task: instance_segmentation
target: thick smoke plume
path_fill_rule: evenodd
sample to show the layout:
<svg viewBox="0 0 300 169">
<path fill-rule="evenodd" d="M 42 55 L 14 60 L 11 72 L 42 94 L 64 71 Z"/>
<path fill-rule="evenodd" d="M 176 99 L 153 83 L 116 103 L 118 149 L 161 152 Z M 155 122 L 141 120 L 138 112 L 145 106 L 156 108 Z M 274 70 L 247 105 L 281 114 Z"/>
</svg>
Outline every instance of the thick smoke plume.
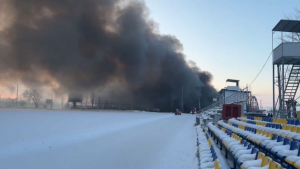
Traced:
<svg viewBox="0 0 300 169">
<path fill-rule="evenodd" d="M 209 105 L 217 93 L 210 83 L 212 76 L 209 72 L 201 71 L 193 62 L 188 63 L 185 59 L 180 41 L 173 36 L 159 34 L 156 23 L 148 18 L 148 11 L 143 1 L 99 0 L 0 0 L 0 85 L 4 86 L 19 80 L 28 87 L 35 88 L 46 86 L 54 90 L 57 94 L 73 92 L 94 92 L 102 98 L 121 103 L 132 103 L 136 106 L 151 108 L 161 107 L 165 109 L 180 108 L 182 91 L 184 95 L 184 106 L 187 111 L 192 106 L 198 107 L 196 86 L 202 85 L 201 106 Z"/>
</svg>

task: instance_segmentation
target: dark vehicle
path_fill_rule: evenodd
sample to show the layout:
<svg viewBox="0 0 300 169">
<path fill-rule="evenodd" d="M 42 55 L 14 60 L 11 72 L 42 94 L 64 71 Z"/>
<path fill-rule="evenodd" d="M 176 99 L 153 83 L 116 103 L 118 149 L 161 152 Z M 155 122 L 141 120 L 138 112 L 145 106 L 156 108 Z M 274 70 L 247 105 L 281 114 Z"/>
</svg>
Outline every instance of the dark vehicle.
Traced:
<svg viewBox="0 0 300 169">
<path fill-rule="evenodd" d="M 181 111 L 178 109 L 175 110 L 175 115 L 181 115 Z"/>
<path fill-rule="evenodd" d="M 190 113 L 191 114 L 196 114 L 196 108 L 194 107 L 192 107 Z"/>
</svg>

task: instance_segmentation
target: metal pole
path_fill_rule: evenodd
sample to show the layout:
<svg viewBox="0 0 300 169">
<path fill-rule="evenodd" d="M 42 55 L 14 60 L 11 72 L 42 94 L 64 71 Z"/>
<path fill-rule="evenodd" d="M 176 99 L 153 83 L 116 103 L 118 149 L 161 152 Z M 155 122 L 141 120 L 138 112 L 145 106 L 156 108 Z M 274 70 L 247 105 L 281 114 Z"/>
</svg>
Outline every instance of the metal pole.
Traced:
<svg viewBox="0 0 300 169">
<path fill-rule="evenodd" d="M 200 101 L 200 94 L 201 90 L 200 86 L 198 86 L 194 89 L 196 89 L 198 93 L 198 100 L 199 112 L 201 108 Z"/>
<path fill-rule="evenodd" d="M 278 95 L 279 101 L 279 110 L 283 109 L 282 108 L 282 100 L 280 99 L 282 99 L 281 95 L 282 89 L 281 91 L 281 86 L 282 84 L 281 83 L 280 66 L 281 65 L 277 64 L 277 70 L 278 78 L 277 76 L 278 80 L 278 87 L 279 97 Z"/>
<path fill-rule="evenodd" d="M 199 91 L 197 87 L 198 97 L 199 111 L 200 109 L 200 100 Z"/>
<path fill-rule="evenodd" d="M 275 74 L 274 70 L 275 72 L 274 65 L 275 67 L 274 63 L 272 63 L 273 67 L 273 80 L 272 78 L 273 84 L 273 115 L 275 115 L 276 108 L 275 103 Z M 274 50 L 273 43 L 273 39 L 274 33 L 272 30 L 272 56 L 273 54 L 273 48 Z"/>
<path fill-rule="evenodd" d="M 285 81 L 284 72 L 284 58 L 282 58 L 282 108 L 283 112 L 281 116 L 281 118 L 283 118 L 285 114 L 285 108 L 284 103 L 285 105 L 284 101 L 285 103 L 285 90 L 284 85 Z"/>
<path fill-rule="evenodd" d="M 183 85 L 182 88 L 182 112 L 184 112 L 183 109 Z"/>
<path fill-rule="evenodd" d="M 99 111 L 100 98 L 99 96 L 97 99 L 97 111 Z"/>
<path fill-rule="evenodd" d="M 274 77 L 275 79 L 274 75 L 275 71 L 274 73 L 274 66 L 276 65 L 272 64 L 273 70 L 273 115 L 275 115 L 275 109 L 276 111 L 275 102 L 275 80 Z"/>
<path fill-rule="evenodd" d="M 17 108 L 18 98 L 18 88 L 19 84 L 17 82 L 17 89 L 16 102 L 16 106 Z"/>
</svg>

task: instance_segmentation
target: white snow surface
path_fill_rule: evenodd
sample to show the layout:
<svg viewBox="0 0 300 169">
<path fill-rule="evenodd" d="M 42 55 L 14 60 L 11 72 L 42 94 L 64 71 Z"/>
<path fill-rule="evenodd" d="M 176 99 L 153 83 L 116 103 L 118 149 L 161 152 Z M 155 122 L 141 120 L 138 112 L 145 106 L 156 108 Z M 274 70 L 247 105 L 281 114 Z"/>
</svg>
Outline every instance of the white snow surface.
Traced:
<svg viewBox="0 0 300 169">
<path fill-rule="evenodd" d="M 77 169 L 108 169 L 138 169 L 142 168 L 147 169 L 161 168 L 184 169 L 188 168 L 195 169 L 199 166 L 196 156 L 197 147 L 196 142 L 197 137 L 194 125 L 196 116 L 188 114 L 183 114 L 180 116 L 176 116 L 172 113 L 161 113 L 118 111 L 120 112 L 108 111 L 97 112 L 87 111 L 21 110 L 1 110 L 0 111 L 0 169 L 41 169 L 64 169 L 68 168 Z"/>
</svg>

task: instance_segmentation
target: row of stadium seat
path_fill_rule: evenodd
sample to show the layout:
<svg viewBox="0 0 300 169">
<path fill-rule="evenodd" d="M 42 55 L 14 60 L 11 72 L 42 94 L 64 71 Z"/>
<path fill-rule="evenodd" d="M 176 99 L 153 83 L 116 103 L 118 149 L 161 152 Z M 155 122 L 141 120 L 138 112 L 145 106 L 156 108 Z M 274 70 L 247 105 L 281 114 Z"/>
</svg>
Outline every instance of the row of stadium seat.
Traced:
<svg viewBox="0 0 300 169">
<path fill-rule="evenodd" d="M 274 159 L 275 161 L 280 162 L 282 166 L 290 168 L 300 168 L 300 146 L 298 141 L 294 141 L 284 136 L 291 136 L 281 130 L 277 130 L 276 134 L 258 129 L 253 128 L 248 126 L 252 124 L 242 122 L 234 119 L 230 119 L 228 123 L 221 121 L 218 122 L 218 124 L 236 133 L 243 138 L 252 143 L 256 146 L 263 152 Z M 247 126 L 243 126 L 244 123 Z"/>
<path fill-rule="evenodd" d="M 265 117 L 261 117 L 245 116 L 240 116 L 242 117 L 238 117 L 238 119 L 243 120 L 247 120 L 247 121 L 249 120 L 257 122 L 270 123 L 285 124 L 292 125 L 296 125 L 296 126 L 300 125 L 300 120 L 298 119 L 285 119 L 275 118 Z"/>
<path fill-rule="evenodd" d="M 234 123 L 238 125 L 245 126 L 245 131 L 247 127 L 253 130 L 255 133 L 259 130 L 263 131 L 268 132 L 286 137 L 295 141 L 300 141 L 300 126 L 282 124 L 268 123 L 254 123 L 253 125 L 252 121 L 246 121 L 238 119 L 239 120 L 233 119 L 229 119 L 228 124 L 230 124 Z"/>
<path fill-rule="evenodd" d="M 221 165 L 219 163 L 217 158 L 218 158 L 212 143 L 211 139 L 210 139 L 208 134 L 205 130 L 203 126 L 201 126 L 202 131 L 201 129 L 198 133 L 198 155 L 200 164 L 200 169 L 221 169 Z"/>
<path fill-rule="evenodd" d="M 263 152 L 261 152 L 256 148 L 248 142 L 243 139 L 229 129 L 227 129 L 218 124 L 214 125 L 213 123 L 208 123 L 209 132 L 216 137 L 219 141 L 221 143 L 225 146 L 227 150 L 234 158 L 234 162 L 239 165 L 241 169 L 254 169 L 258 168 L 271 169 L 281 169 L 281 165 L 265 155 Z"/>
</svg>

